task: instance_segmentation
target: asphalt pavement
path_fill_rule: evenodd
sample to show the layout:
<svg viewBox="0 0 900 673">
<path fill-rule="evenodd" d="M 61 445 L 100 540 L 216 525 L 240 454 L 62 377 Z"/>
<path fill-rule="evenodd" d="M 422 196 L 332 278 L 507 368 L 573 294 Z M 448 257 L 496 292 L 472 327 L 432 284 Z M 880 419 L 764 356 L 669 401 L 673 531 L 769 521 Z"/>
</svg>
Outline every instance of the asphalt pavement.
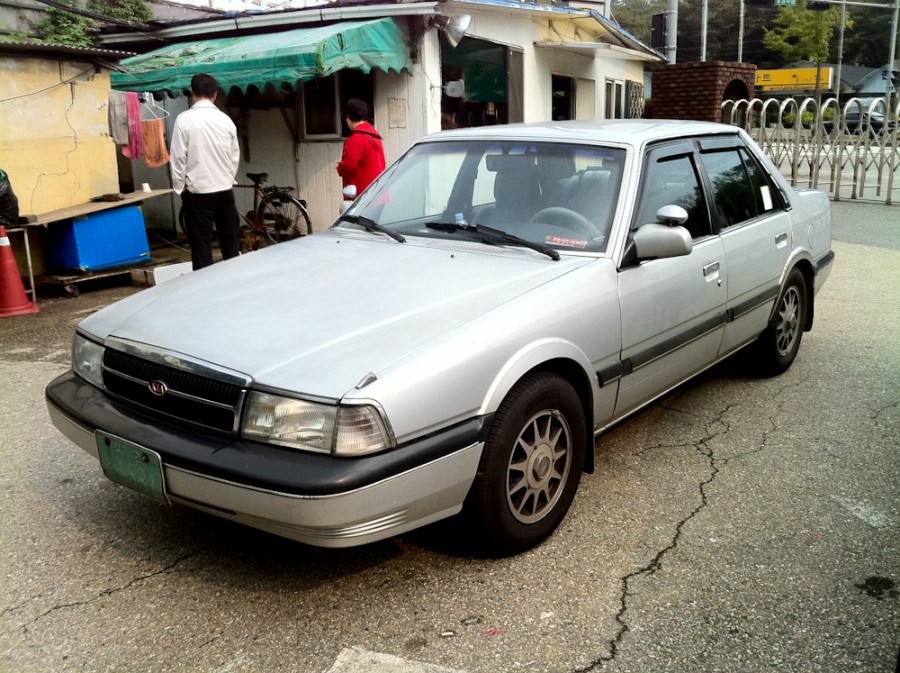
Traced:
<svg viewBox="0 0 900 673">
<path fill-rule="evenodd" d="M 816 327 L 805 336 L 795 365 L 781 377 L 760 379 L 738 358 L 718 366 L 597 440 L 597 472 L 586 477 L 562 528 L 540 547 L 510 559 L 471 558 L 453 540 L 458 531 L 441 525 L 364 547 L 337 551 L 307 547 L 183 508 L 161 507 L 102 478 L 97 462 L 69 443 L 49 422 L 42 395 L 47 381 L 67 369 L 70 335 L 80 318 L 139 288 L 127 286 L 92 289 L 75 298 L 42 298 L 40 314 L 0 319 L 0 671 L 11 673 L 98 671 L 141 673 L 492 673 L 496 672 L 889 673 L 897 667 L 900 632 L 900 221 L 900 207 L 842 201 L 834 204 L 836 264 L 816 303 Z"/>
</svg>

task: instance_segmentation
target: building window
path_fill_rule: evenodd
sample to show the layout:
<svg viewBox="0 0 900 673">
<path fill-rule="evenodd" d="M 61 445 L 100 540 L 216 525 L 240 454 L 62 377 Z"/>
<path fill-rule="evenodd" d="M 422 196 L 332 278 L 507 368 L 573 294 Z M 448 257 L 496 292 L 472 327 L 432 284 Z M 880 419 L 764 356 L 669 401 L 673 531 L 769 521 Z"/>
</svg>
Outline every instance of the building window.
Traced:
<svg viewBox="0 0 900 673">
<path fill-rule="evenodd" d="M 608 119 L 620 119 L 625 118 L 625 106 L 624 81 L 606 80 L 606 98 L 605 117 Z"/>
<path fill-rule="evenodd" d="M 520 50 L 474 38 L 465 38 L 454 48 L 450 48 L 442 34 L 441 47 L 442 81 L 445 86 L 442 98 L 442 127 L 449 128 L 492 125 L 522 121 L 524 112 L 523 83 L 524 79 L 523 54 Z"/>
<path fill-rule="evenodd" d="M 367 102 L 374 115 L 374 104 L 373 79 L 371 74 L 365 74 L 358 70 L 347 69 L 331 76 L 315 79 L 304 83 L 302 87 L 301 128 L 302 136 L 307 139 L 336 139 L 349 134 L 349 130 L 343 123 L 343 108 L 349 98 L 358 98 Z"/>
<path fill-rule="evenodd" d="M 302 132 L 304 137 L 309 139 L 322 138 L 335 138 L 340 136 L 340 130 L 339 103 L 336 78 L 332 76 L 309 81 L 303 84 L 302 107 Z"/>
</svg>

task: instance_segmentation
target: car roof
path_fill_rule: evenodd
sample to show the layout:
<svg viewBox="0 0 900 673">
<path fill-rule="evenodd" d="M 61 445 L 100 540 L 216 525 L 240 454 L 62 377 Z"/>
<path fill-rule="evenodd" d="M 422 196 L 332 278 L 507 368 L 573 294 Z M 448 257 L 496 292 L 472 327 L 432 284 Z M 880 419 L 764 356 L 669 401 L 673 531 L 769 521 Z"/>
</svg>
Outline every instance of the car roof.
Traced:
<svg viewBox="0 0 900 673">
<path fill-rule="evenodd" d="M 738 127 L 719 123 L 677 120 L 613 120 L 522 123 L 447 130 L 425 136 L 420 142 L 459 140 L 477 140 L 527 139 L 545 141 L 588 141 L 600 143 L 623 144 L 639 147 L 649 142 L 693 136 L 719 135 L 724 134 L 732 135 L 739 134 Z"/>
</svg>

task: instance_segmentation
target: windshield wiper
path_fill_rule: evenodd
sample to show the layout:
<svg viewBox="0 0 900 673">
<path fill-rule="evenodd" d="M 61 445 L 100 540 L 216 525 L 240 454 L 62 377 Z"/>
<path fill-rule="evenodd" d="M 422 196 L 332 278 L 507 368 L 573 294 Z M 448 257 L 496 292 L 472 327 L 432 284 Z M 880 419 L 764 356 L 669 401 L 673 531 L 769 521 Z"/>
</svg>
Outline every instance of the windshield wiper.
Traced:
<svg viewBox="0 0 900 673">
<path fill-rule="evenodd" d="M 501 230 L 479 224 L 461 224 L 446 222 L 431 222 L 426 224 L 426 227 L 440 231 L 454 233 L 460 231 L 480 236 L 482 241 L 486 243 L 503 243 L 527 248 L 546 255 L 555 261 L 560 260 L 560 255 L 555 249 L 543 244 L 527 240 Z"/>
<path fill-rule="evenodd" d="M 407 239 L 399 233 L 391 229 L 379 224 L 372 219 L 361 216 L 342 214 L 338 219 L 341 221 L 346 221 L 360 226 L 368 232 L 372 233 L 376 232 L 385 234 L 397 241 L 401 243 L 405 243 Z"/>
</svg>

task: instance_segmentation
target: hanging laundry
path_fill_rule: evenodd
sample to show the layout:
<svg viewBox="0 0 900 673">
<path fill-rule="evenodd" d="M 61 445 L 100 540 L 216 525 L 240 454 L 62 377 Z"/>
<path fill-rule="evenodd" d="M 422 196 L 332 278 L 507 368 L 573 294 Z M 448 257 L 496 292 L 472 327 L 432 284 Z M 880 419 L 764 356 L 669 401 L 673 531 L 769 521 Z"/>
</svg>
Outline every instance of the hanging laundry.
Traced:
<svg viewBox="0 0 900 673">
<path fill-rule="evenodd" d="M 129 141 L 126 105 L 126 92 L 110 90 L 108 100 L 108 119 L 110 136 L 117 145 L 127 145 Z"/>
<path fill-rule="evenodd" d="M 169 162 L 169 157 L 168 151 L 165 143 L 164 130 L 164 123 L 163 119 L 153 119 L 149 120 L 142 120 L 141 125 L 145 161 L 147 166 L 153 168 L 161 166 Z"/>
<path fill-rule="evenodd" d="M 141 128 L 139 93 L 135 92 L 126 92 L 126 110 L 128 126 L 128 144 L 122 148 L 123 155 L 132 159 L 139 159 L 143 154 L 143 144 Z"/>
</svg>

